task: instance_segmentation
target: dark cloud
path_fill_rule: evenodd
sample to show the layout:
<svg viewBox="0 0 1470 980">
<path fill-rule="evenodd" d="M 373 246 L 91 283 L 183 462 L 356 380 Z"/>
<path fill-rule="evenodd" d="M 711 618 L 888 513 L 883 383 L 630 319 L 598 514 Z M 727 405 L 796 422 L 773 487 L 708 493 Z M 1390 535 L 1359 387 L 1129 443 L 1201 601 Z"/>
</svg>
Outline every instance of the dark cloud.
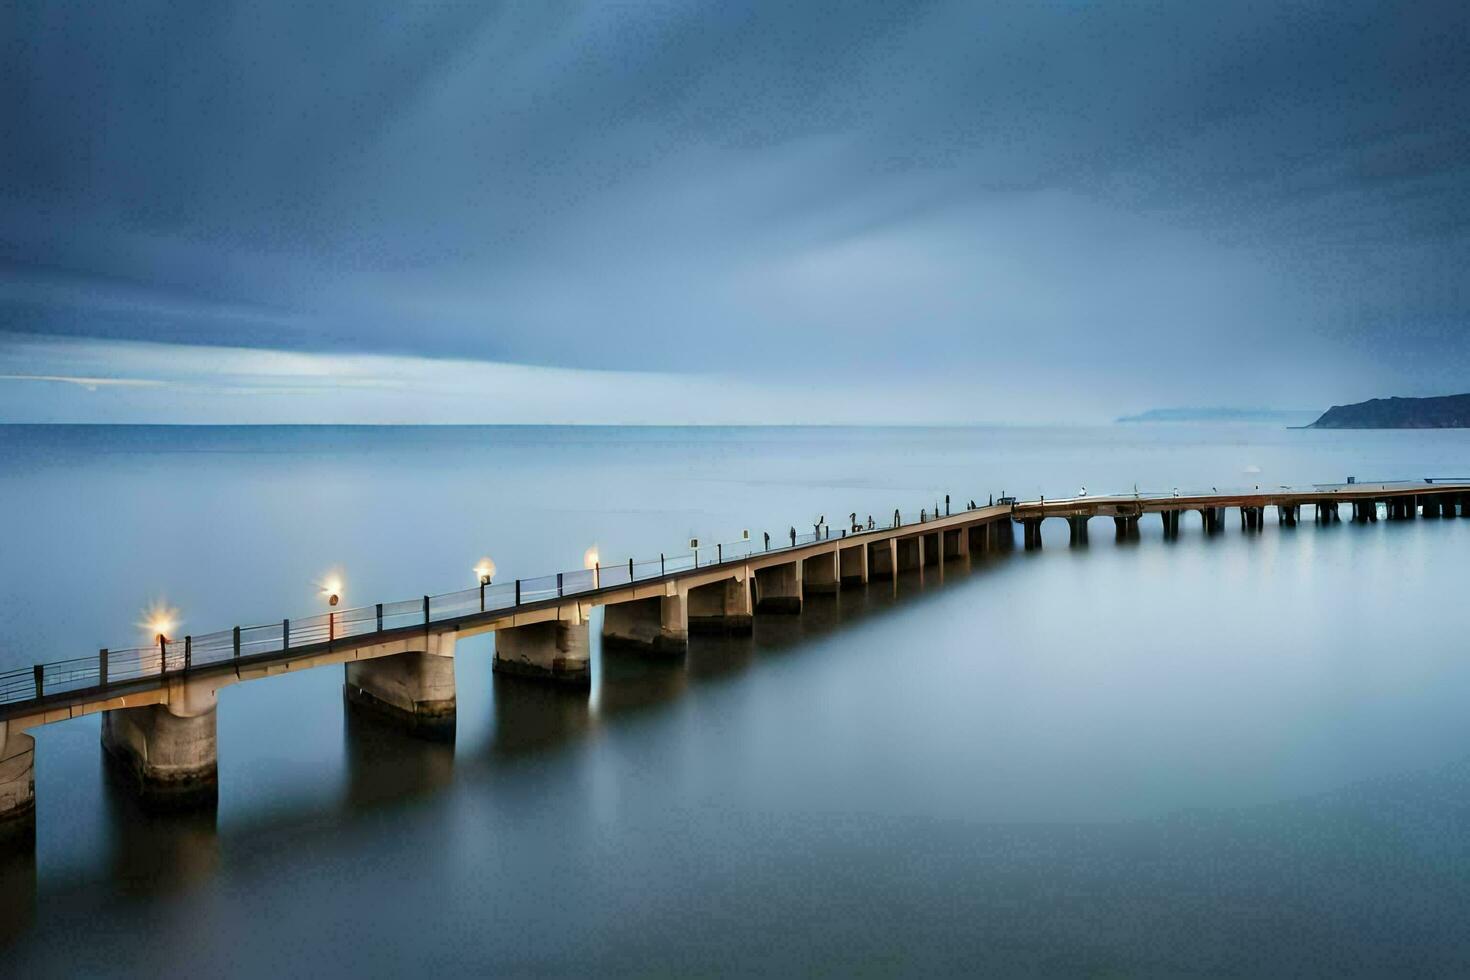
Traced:
<svg viewBox="0 0 1470 980">
<path fill-rule="evenodd" d="M 1060 359 L 1099 365 L 1157 399 L 1211 385 L 1225 398 L 1244 381 L 1220 365 L 1235 346 L 1295 359 L 1312 397 L 1453 387 L 1470 366 L 1461 271 L 1470 259 L 1470 138 L 1462 116 L 1470 97 L 1465 5 L 1084 3 L 502 4 L 356 2 L 333 5 L 39 2 L 6 7 L 0 39 L 0 255 L 9 287 L 0 293 L 0 329 L 285 348 L 409 352 L 591 367 L 793 372 L 831 363 L 868 371 L 1030 371 L 1041 386 Z M 1284 372 L 1242 397 L 1297 404 Z"/>
</svg>

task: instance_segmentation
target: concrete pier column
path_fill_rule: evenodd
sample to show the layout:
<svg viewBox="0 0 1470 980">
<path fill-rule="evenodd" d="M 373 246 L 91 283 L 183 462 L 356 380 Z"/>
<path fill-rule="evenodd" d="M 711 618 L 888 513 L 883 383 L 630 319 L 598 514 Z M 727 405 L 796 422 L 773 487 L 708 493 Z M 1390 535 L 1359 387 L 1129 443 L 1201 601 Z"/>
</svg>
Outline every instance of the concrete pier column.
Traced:
<svg viewBox="0 0 1470 980">
<path fill-rule="evenodd" d="M 944 554 L 946 558 L 968 558 L 970 553 L 970 544 L 968 530 L 964 528 L 958 528 L 945 532 L 945 550 Z"/>
<path fill-rule="evenodd" d="M 561 611 L 561 618 L 498 630 L 495 634 L 495 657 L 492 668 L 497 672 L 579 687 L 590 687 L 590 640 L 586 612 L 579 604 L 574 604 Z"/>
<path fill-rule="evenodd" d="M 1297 526 L 1299 519 L 1300 505 L 1293 503 L 1278 505 L 1278 513 L 1286 527 L 1293 527 Z"/>
<path fill-rule="evenodd" d="M 897 578 L 898 562 L 896 539 L 891 538 L 885 541 L 866 545 L 869 579 L 891 580 Z"/>
<path fill-rule="evenodd" d="M 803 575 L 802 562 L 797 559 L 786 563 L 764 567 L 757 570 L 755 586 L 756 595 L 755 612 L 793 614 L 801 612 L 804 592 L 802 579 Z"/>
<path fill-rule="evenodd" d="M 802 562 L 802 590 L 804 595 L 827 594 L 835 594 L 839 588 L 839 556 L 838 551 L 835 547 L 831 552 L 806 558 Z"/>
<path fill-rule="evenodd" d="M 1024 541 L 1025 550 L 1034 550 L 1042 548 L 1041 519 L 1031 518 L 1023 521 Z"/>
<path fill-rule="evenodd" d="M 1425 518 L 1440 518 L 1440 496 L 1432 494 L 1426 495 L 1422 498 L 1423 502 L 1422 513 Z"/>
<path fill-rule="evenodd" d="M 34 738 L 25 732 L 8 730 L 8 722 L 0 721 L 0 849 L 10 842 L 26 842 L 34 837 L 35 792 L 34 781 Z"/>
<path fill-rule="evenodd" d="M 900 572 L 917 570 L 922 567 L 923 559 L 922 538 L 918 537 L 894 539 L 896 562 L 895 567 Z"/>
<path fill-rule="evenodd" d="M 103 713 L 101 740 L 110 760 L 148 801 L 179 805 L 213 801 L 217 795 L 217 687 L 208 680 L 181 680 L 169 684 L 167 703 L 111 710 Z"/>
<path fill-rule="evenodd" d="M 839 553 L 839 574 L 841 586 L 865 585 L 869 578 L 869 546 L 865 543 L 842 548 Z"/>
<path fill-rule="evenodd" d="M 441 739 L 452 738 L 456 728 L 457 702 L 454 665 L 455 633 L 439 633 L 425 637 L 425 650 L 405 652 L 388 656 L 349 662 L 344 665 L 344 695 L 350 706 L 379 716 L 414 734 Z"/>
<path fill-rule="evenodd" d="M 1163 523 L 1164 536 L 1168 538 L 1177 537 L 1179 526 L 1179 512 L 1176 510 L 1165 510 L 1159 512 Z"/>
<path fill-rule="evenodd" d="M 687 613 L 688 631 L 692 633 L 747 634 L 752 630 L 752 604 L 747 573 L 742 569 L 739 575 L 689 590 L 687 600 Z M 673 611 L 666 602 L 662 609 L 666 624 Z"/>
<path fill-rule="evenodd" d="M 605 646 L 663 656 L 683 656 L 687 651 L 689 634 L 698 622 L 701 631 L 725 631 L 725 582 L 720 582 L 690 590 L 687 594 L 657 596 L 606 605 L 603 612 L 603 640 Z"/>
<path fill-rule="evenodd" d="M 1074 546 L 1088 544 L 1088 518 L 1084 516 L 1073 516 L 1068 518 L 1069 532 L 1069 543 Z"/>
</svg>

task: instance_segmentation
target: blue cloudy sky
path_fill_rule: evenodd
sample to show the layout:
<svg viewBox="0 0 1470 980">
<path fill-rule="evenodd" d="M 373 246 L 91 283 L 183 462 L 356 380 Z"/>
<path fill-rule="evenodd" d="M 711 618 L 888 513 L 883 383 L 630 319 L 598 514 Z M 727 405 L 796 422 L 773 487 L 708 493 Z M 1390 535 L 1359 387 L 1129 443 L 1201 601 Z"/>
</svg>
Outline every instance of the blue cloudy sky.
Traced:
<svg viewBox="0 0 1470 980">
<path fill-rule="evenodd" d="M 317 5 L 28 2 L 0 15 L 0 420 L 620 422 L 1089 421 L 1162 405 L 1317 407 L 1379 395 L 1469 391 L 1470 131 L 1470 7 L 1457 3 L 906 3 L 408 3 L 367 0 Z"/>
</svg>

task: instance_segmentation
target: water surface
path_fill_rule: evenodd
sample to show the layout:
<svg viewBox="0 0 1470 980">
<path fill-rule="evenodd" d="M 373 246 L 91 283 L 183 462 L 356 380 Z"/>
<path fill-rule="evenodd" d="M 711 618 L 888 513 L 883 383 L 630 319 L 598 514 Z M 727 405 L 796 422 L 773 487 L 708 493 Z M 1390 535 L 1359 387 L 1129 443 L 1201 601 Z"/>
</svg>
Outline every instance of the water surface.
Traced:
<svg viewBox="0 0 1470 980">
<path fill-rule="evenodd" d="M 1463 585 L 1470 519 L 1239 531 L 1233 517 L 1225 534 L 1205 539 L 1192 515 L 1175 542 L 1146 520 L 1141 541 L 1119 545 L 1101 520 L 1087 548 L 1069 549 L 1065 524 L 1046 527 L 1046 546 L 809 601 L 802 617 L 758 617 L 752 638 L 693 637 L 688 660 L 670 664 L 596 650 L 590 696 L 492 676 L 489 636 L 459 645 L 458 737 L 451 746 L 413 740 L 345 710 L 337 668 L 236 685 L 221 693 L 219 810 L 211 815 L 147 816 L 104 772 L 95 717 L 37 730 L 37 849 L 2 868 L 8 962 L 19 976 L 155 971 L 165 948 L 169 970 L 230 974 L 452 970 L 558 973 L 946 972 L 1174 974 L 1462 972 L 1469 966 L 1470 678 Z M 506 577 L 574 567 L 592 542 L 608 560 L 791 526 L 999 494 L 1185 488 L 1449 475 L 1470 472 L 1470 432 L 1298 432 L 1254 426 L 1118 426 L 1092 429 L 294 429 L 0 428 L 5 559 L 0 565 L 0 667 L 126 645 L 144 604 L 166 597 L 195 632 L 316 612 L 315 579 L 340 565 L 353 604 L 463 587 L 479 555 L 492 554 Z"/>
</svg>

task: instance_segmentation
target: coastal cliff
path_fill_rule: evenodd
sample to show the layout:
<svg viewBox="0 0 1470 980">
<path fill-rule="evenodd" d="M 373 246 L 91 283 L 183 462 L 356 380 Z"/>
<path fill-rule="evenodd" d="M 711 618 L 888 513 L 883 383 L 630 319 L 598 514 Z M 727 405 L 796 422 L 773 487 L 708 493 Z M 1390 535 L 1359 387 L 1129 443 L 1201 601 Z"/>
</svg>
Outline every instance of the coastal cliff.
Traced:
<svg viewBox="0 0 1470 980">
<path fill-rule="evenodd" d="M 1372 399 L 1364 402 L 1341 406 L 1333 406 L 1309 427 L 1315 428 L 1355 429 L 1426 428 L 1470 428 L 1470 393 L 1437 397 Z"/>
</svg>

